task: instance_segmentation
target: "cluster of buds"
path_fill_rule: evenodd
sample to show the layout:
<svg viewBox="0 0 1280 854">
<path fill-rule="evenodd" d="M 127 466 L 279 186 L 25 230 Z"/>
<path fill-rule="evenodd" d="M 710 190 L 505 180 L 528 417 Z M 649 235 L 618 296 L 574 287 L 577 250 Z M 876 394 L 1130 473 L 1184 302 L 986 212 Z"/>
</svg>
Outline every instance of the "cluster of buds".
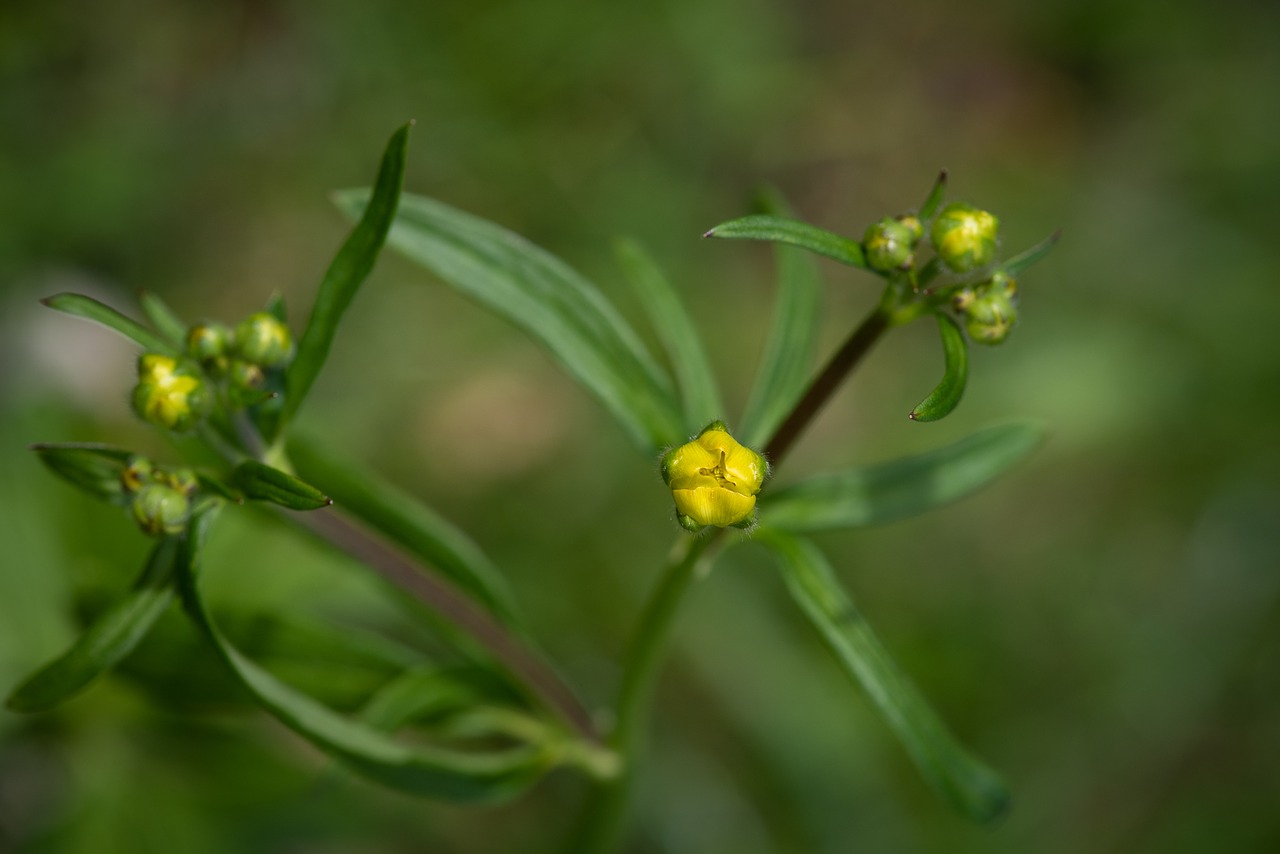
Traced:
<svg viewBox="0 0 1280 854">
<path fill-rule="evenodd" d="M 133 517 L 143 532 L 151 536 L 178 535 L 184 530 L 191 516 L 193 501 L 198 490 L 198 481 L 194 473 L 187 469 L 166 470 L 153 465 L 149 460 L 136 456 L 129 459 L 121 474 L 120 481 L 124 492 L 129 498 L 129 504 Z"/>
<path fill-rule="evenodd" d="M 293 341 L 287 326 L 269 312 L 258 312 L 243 320 L 234 331 L 216 321 L 198 324 L 188 329 L 185 358 L 180 358 L 154 353 L 143 353 L 138 362 L 138 383 L 133 393 L 134 410 L 146 421 L 170 430 L 181 432 L 191 429 L 209 414 L 216 392 L 222 392 L 231 406 L 242 409 L 266 398 L 271 373 L 287 365 L 293 354 Z"/>
<path fill-rule="evenodd" d="M 995 345 L 1004 341 L 1017 318 L 1016 297 L 1017 281 L 1003 271 L 997 270 L 988 280 L 975 285 L 962 287 L 954 295 L 952 305 L 963 318 L 965 328 L 971 340 L 979 344 Z"/>
<path fill-rule="evenodd" d="M 708 425 L 691 442 L 666 452 L 661 463 L 661 473 L 673 496 L 678 521 L 682 527 L 695 532 L 707 526 L 749 528 L 755 523 L 756 497 L 769 473 L 768 463 L 761 454 L 740 444 L 728 431 L 724 422 L 716 421 Z"/>
</svg>

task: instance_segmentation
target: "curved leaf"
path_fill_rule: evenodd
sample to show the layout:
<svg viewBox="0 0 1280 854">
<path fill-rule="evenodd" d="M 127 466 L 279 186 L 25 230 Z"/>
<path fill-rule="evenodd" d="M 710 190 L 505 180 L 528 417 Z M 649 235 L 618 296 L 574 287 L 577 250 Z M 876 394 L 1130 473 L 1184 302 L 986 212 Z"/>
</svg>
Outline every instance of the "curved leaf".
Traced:
<svg viewBox="0 0 1280 854">
<path fill-rule="evenodd" d="M 745 443 L 752 447 L 761 447 L 773 434 L 804 393 L 810 380 L 815 358 L 822 305 L 822 288 L 816 264 L 803 251 L 778 243 L 774 249 L 777 289 L 772 322 L 753 384 L 744 409 L 740 427 Z M 765 193 L 760 202 L 768 214 L 783 215 L 789 214 L 785 202 L 775 193 Z"/>
<path fill-rule="evenodd" d="M 440 712 L 459 709 L 474 703 L 478 697 L 475 691 L 450 676 L 449 672 L 436 668 L 413 668 L 405 671 L 385 684 L 369 700 L 359 716 L 365 723 L 380 730 L 391 732 L 418 718 Z"/>
<path fill-rule="evenodd" d="M 31 676 L 13 691 L 7 702 L 9 708 L 18 712 L 38 712 L 47 710 L 78 694 L 132 651 L 167 607 L 173 596 L 171 581 L 177 547 L 174 539 L 166 538 L 154 547 L 142 574 L 132 591 L 93 622 L 67 652 Z"/>
<path fill-rule="evenodd" d="M 255 460 L 246 460 L 237 465 L 232 474 L 232 482 L 247 498 L 268 501 L 292 510 L 313 510 L 330 505 L 334 502 L 317 488 L 290 474 Z"/>
<path fill-rule="evenodd" d="M 117 504 L 127 504 L 129 499 L 123 488 L 121 477 L 133 452 L 124 449 L 93 443 L 43 443 L 30 446 L 42 463 L 61 478 L 96 497 Z"/>
<path fill-rule="evenodd" d="M 134 341 L 148 351 L 174 356 L 180 355 L 177 348 L 143 325 L 112 308 L 88 296 L 72 293 L 63 293 L 40 300 L 42 304 L 61 312 L 91 320 L 103 325 Z"/>
<path fill-rule="evenodd" d="M 163 336 L 173 344 L 180 349 L 184 348 L 189 326 L 175 314 L 160 297 L 152 292 L 144 290 L 138 293 L 139 304 L 154 328 Z"/>
<path fill-rule="evenodd" d="M 773 530 L 761 529 L 754 539 L 772 550 L 777 558 L 789 593 L 839 659 L 851 677 L 861 685 L 929 783 L 960 811 L 975 821 L 988 822 L 1000 816 L 1007 808 L 1010 797 L 1001 777 L 966 751 L 902 672 L 837 581 L 826 558 L 811 542 Z"/>
<path fill-rule="evenodd" d="M 540 341 L 616 418 L 647 455 L 681 440 L 685 431 L 671 383 L 624 319 L 594 286 L 554 256 L 505 229 L 431 199 L 405 194 L 388 239 L 390 245 L 458 290 Z M 364 208 L 367 190 L 340 192 L 334 200 L 343 211 L 354 216 Z"/>
<path fill-rule="evenodd" d="M 520 792 L 556 764 L 560 751 L 555 743 L 480 753 L 401 743 L 370 725 L 345 717 L 283 683 L 239 652 L 217 629 L 204 604 L 197 584 L 199 555 L 210 517 L 205 515 L 193 520 L 191 532 L 182 542 L 177 563 L 178 581 L 186 610 L 236 677 L 264 708 L 294 732 L 351 769 L 385 785 L 411 793 L 455 801 L 502 801 Z"/>
<path fill-rule="evenodd" d="M 1062 232 L 1059 230 L 1032 247 L 1006 261 L 1001 265 L 1001 269 L 1010 277 L 1015 277 L 1023 271 L 1044 258 L 1054 247 L 1062 236 Z"/>
<path fill-rule="evenodd" d="M 967 344 L 961 329 L 954 319 L 940 312 L 937 317 L 944 353 L 945 366 L 943 378 L 931 393 L 908 414 L 910 419 L 923 422 L 939 420 L 953 411 L 962 398 L 967 380 Z"/>
<path fill-rule="evenodd" d="M 675 374 L 682 398 L 685 432 L 691 434 L 713 420 L 724 417 L 725 411 L 701 337 L 679 296 L 650 254 L 637 241 L 620 239 L 615 246 L 616 256 L 666 350 Z"/>
<path fill-rule="evenodd" d="M 287 423 L 295 414 L 320 372 L 331 348 L 339 324 L 357 291 L 372 269 L 385 240 L 398 206 L 402 184 L 411 122 L 398 129 L 391 137 L 384 152 L 373 190 L 371 202 L 329 266 L 321 283 L 307 326 L 298 343 L 297 355 L 289 367 L 287 377 L 287 392 L 277 425 Z M 282 304 L 270 310 L 274 313 L 283 310 Z"/>
<path fill-rule="evenodd" d="M 863 468 L 816 476 L 766 496 L 761 503 L 761 520 L 770 527 L 803 532 L 862 527 L 914 516 L 967 495 L 986 485 L 1027 456 L 1043 438 L 1043 428 L 1029 422 L 1016 422 L 986 429 L 948 446 L 920 455 Z"/>
<path fill-rule="evenodd" d="M 783 243 L 800 247 L 851 266 L 868 269 L 863 249 L 859 243 L 798 220 L 767 214 L 759 214 L 739 218 L 714 227 L 705 233 L 703 237 L 757 240 Z"/>
</svg>

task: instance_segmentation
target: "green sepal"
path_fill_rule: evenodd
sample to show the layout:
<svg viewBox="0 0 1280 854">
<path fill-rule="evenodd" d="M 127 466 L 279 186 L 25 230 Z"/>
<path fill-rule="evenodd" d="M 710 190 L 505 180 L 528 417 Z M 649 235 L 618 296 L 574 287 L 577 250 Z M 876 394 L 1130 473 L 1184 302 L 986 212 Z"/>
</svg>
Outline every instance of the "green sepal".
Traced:
<svg viewBox="0 0 1280 854">
<path fill-rule="evenodd" d="M 966 751 L 898 666 L 838 582 L 826 558 L 812 542 L 773 530 L 761 529 L 753 539 L 774 551 L 790 594 L 853 679 L 861 685 L 886 723 L 893 730 L 926 780 L 959 811 L 975 821 L 985 823 L 999 818 L 1008 808 L 1009 792 L 999 775 Z"/>
<path fill-rule="evenodd" d="M 919 215 L 920 220 L 927 222 L 936 214 L 944 198 L 948 175 L 947 170 L 941 170 L 920 210 Z"/>
<path fill-rule="evenodd" d="M 800 247 L 848 265 L 862 269 L 869 269 L 862 246 L 857 242 L 801 221 L 767 214 L 755 214 L 716 225 L 702 236 L 712 238 L 756 240 L 787 244 Z"/>
<path fill-rule="evenodd" d="M 960 327 L 950 315 L 939 313 L 937 317 L 944 354 L 944 376 L 932 392 L 908 414 L 911 420 L 923 422 L 940 420 L 954 410 L 962 398 L 967 383 L 967 343 Z"/>
<path fill-rule="evenodd" d="M 30 446 L 43 464 L 64 480 L 96 497 L 121 506 L 129 503 L 130 497 L 125 491 L 121 478 L 133 453 L 124 449 L 93 443 L 43 443 Z"/>
<path fill-rule="evenodd" d="M 12 711 L 28 713 L 45 711 L 69 699 L 87 688 L 92 682 L 127 656 L 144 637 L 171 601 L 173 594 L 171 583 L 174 563 L 178 551 L 176 538 L 165 538 L 152 549 L 145 568 L 132 590 L 91 624 L 68 651 L 29 677 L 12 692 L 6 704 Z"/>
<path fill-rule="evenodd" d="M 122 314 L 116 310 L 90 297 L 73 293 L 62 293 L 41 300 L 41 304 L 58 311 L 97 322 L 132 340 L 148 351 L 177 357 L 181 355 L 180 349 L 138 322 Z"/>
<path fill-rule="evenodd" d="M 293 475 L 256 460 L 246 460 L 236 466 L 231 479 L 232 485 L 243 493 L 248 499 L 267 501 L 294 510 L 312 510 L 331 505 L 333 501 L 318 489 Z"/>
</svg>

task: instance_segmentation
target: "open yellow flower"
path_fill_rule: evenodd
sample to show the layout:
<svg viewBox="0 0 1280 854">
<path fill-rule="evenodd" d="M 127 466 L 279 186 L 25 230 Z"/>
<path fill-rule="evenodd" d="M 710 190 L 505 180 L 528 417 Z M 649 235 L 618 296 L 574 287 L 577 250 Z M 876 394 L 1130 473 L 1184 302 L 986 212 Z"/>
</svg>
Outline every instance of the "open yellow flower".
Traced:
<svg viewBox="0 0 1280 854">
<path fill-rule="evenodd" d="M 694 440 L 667 453 L 662 462 L 662 476 L 672 491 L 679 523 L 688 530 L 696 531 L 708 526 L 724 527 L 729 526 L 748 527 L 754 522 L 756 498 L 768 473 L 768 464 L 760 454 L 742 445 L 728 433 L 723 422 L 717 421 L 707 426 Z"/>
</svg>

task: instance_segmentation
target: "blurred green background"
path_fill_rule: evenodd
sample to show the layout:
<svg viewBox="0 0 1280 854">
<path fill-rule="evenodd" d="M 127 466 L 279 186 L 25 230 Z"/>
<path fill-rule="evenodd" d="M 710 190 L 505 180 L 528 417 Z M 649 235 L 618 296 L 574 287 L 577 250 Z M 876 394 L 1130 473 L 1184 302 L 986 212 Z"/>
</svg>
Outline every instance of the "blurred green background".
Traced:
<svg viewBox="0 0 1280 854">
<path fill-rule="evenodd" d="M 953 195 L 997 212 L 1013 252 L 1062 226 L 1061 246 L 1022 281 L 1022 322 L 1005 347 L 976 353 L 966 402 L 941 424 L 913 425 L 904 416 L 937 379 L 941 352 L 927 323 L 890 337 L 808 433 L 780 478 L 934 448 L 995 421 L 1029 414 L 1051 425 L 1051 439 L 1033 461 L 977 497 L 920 519 L 822 541 L 889 648 L 967 743 L 1010 778 L 1015 809 L 997 829 L 971 827 L 930 794 L 896 742 L 803 622 L 757 549 L 735 550 L 687 603 L 660 695 L 633 850 L 646 852 L 893 851 L 1280 851 L 1280 335 L 1280 251 L 1273 208 L 1280 193 L 1280 6 L 1258 0 L 887 4 L 773 0 L 313 3 L 6 0 L 0 21 L 0 691 L 67 645 L 81 616 L 127 585 L 148 545 L 126 519 L 52 479 L 25 448 L 32 441 L 100 440 L 173 455 L 127 412 L 133 350 L 107 332 L 39 308 L 37 298 L 75 288 L 131 311 L 133 290 L 153 289 L 189 318 L 239 319 L 279 289 L 300 317 L 346 228 L 326 192 L 369 183 L 389 132 L 415 117 L 407 187 L 501 222 L 561 255 L 637 316 L 610 256 L 614 235 L 636 236 L 661 259 L 705 328 L 732 407 L 741 407 L 770 316 L 772 262 L 764 247 L 699 241 L 704 229 L 740 214 L 759 182 L 778 185 L 805 219 L 856 236 L 871 220 L 919 204 L 938 167 L 950 168 Z M 606 415 L 529 341 L 398 258 L 386 256 L 359 298 L 300 425 L 439 508 L 478 539 L 508 574 L 541 640 L 593 707 L 611 703 L 627 635 L 676 529 L 653 463 L 634 454 Z M 482 809 L 425 804 L 342 776 L 266 716 L 206 701 L 223 689 L 197 673 L 191 637 L 176 614 L 124 669 L 55 713 L 30 719 L 0 711 L 0 851 L 365 852 L 554 850 L 584 794 L 580 778 L 557 773 L 512 805 Z M 336 625 L 413 630 L 360 569 L 246 513 L 229 513 L 213 544 L 208 585 L 222 608 L 245 614 L 286 611 Z M 875 300 L 874 279 L 823 263 L 829 298 L 822 347 L 827 354 Z"/>
</svg>

